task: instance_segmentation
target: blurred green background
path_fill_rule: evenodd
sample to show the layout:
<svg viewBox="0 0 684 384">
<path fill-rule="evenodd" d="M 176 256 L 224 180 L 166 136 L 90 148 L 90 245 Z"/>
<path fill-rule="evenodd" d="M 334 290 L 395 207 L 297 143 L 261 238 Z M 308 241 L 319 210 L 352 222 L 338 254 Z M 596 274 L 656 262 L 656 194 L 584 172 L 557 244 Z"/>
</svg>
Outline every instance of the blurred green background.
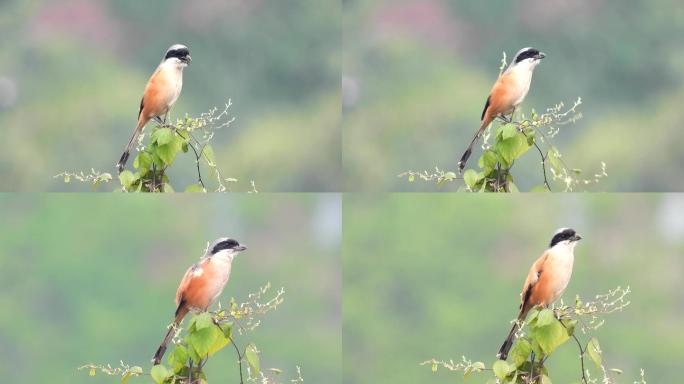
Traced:
<svg viewBox="0 0 684 384">
<path fill-rule="evenodd" d="M 219 167 L 227 177 L 237 178 L 240 182 L 233 190 L 248 190 L 252 179 L 260 191 L 339 191 L 341 152 L 340 110 L 341 4 L 332 0 L 282 0 L 274 1 L 224 0 L 118 1 L 108 0 L 44 1 L 10 1 L 0 2 L 0 33 L 3 43 L 0 52 L 0 124 L 3 134 L 3 149 L 0 153 L 0 191 L 91 190 L 88 186 L 64 183 L 53 176 L 64 171 L 97 170 L 114 173 L 114 166 L 133 130 L 144 86 L 170 45 L 181 42 L 189 47 L 194 62 L 185 70 L 183 92 L 172 112 L 172 117 L 197 116 L 215 106 L 221 108 L 231 98 L 233 105 L 229 112 L 237 119 L 232 125 L 215 136 L 214 146 Z M 183 187 L 193 182 L 194 160 L 186 156 L 175 163 L 170 178 Z"/>
<path fill-rule="evenodd" d="M 137 198 L 116 195 L 0 195 L 0 229 L 3 233 L 0 248 L 0 344 L 2 383 L 118 383 L 115 378 L 98 375 L 94 378 L 76 368 L 88 362 L 119 364 L 119 360 L 149 369 L 151 358 L 172 318 L 177 285 L 186 269 L 202 255 L 207 242 L 221 236 L 231 236 L 250 247 L 234 261 L 231 278 L 221 298 L 224 304 L 231 297 L 241 300 L 269 281 L 275 289 L 285 287 L 285 301 L 277 310 L 262 317 L 261 326 L 253 333 L 236 338 L 240 346 L 253 340 L 261 351 L 262 369 L 275 367 L 283 370 L 283 382 L 296 375 L 296 365 L 301 365 L 303 378 L 310 383 L 341 383 L 340 257 L 340 195 L 246 195 L 215 198 L 211 196 L 141 196 Z M 209 362 L 206 369 L 210 382 L 236 382 L 238 376 L 234 350 L 227 348 Z M 150 382 L 149 376 L 134 382 Z"/>
<path fill-rule="evenodd" d="M 572 303 L 576 294 L 588 300 L 618 286 L 632 286 L 631 303 L 624 311 L 605 316 L 606 324 L 596 332 L 608 366 L 625 370 L 619 382 L 632 383 L 644 367 L 648 383 L 675 383 L 681 380 L 681 358 L 684 354 L 684 283 L 681 277 L 684 266 L 684 195 L 560 195 L 470 196 L 414 194 L 395 194 L 390 196 L 345 195 L 343 203 L 343 327 L 344 349 L 343 375 L 346 383 L 457 383 L 463 380 L 461 375 L 441 370 L 436 373 L 418 363 L 432 358 L 460 360 L 462 355 L 491 366 L 517 312 L 520 291 L 530 265 L 542 253 L 557 228 L 567 226 L 575 228 L 584 238 L 576 248 L 573 277 L 563 297 Z M 579 382 L 579 364 L 576 346 L 568 342 L 546 363 L 554 383 Z M 485 383 L 484 375 L 472 375 L 468 383 Z"/>
<path fill-rule="evenodd" d="M 571 105 L 577 97 L 582 97 L 584 118 L 575 125 L 566 125 L 554 140 L 569 166 L 583 169 L 587 177 L 599 170 L 601 160 L 607 163 L 608 179 L 586 189 L 604 191 L 684 191 L 684 181 L 679 176 L 684 160 L 681 149 L 684 143 L 680 128 L 684 113 L 681 107 L 684 93 L 684 3 L 679 0 L 584 0 L 571 2 L 538 0 L 500 1 L 429 0 L 343 0 L 343 160 L 347 191 L 437 191 L 435 184 L 423 182 L 411 184 L 395 176 L 407 170 L 455 169 L 458 159 L 479 126 L 479 117 L 490 89 L 498 74 L 503 50 L 511 57 L 522 47 L 533 46 L 547 53 L 547 58 L 537 67 L 530 93 L 522 106 L 523 111 L 543 111 L 561 101 Z M 538 156 L 531 152 L 514 167 L 517 185 L 525 191 L 542 182 Z M 479 146 L 473 157 L 475 163 L 481 152 Z M 455 184 L 438 190 L 455 190 Z"/>
</svg>

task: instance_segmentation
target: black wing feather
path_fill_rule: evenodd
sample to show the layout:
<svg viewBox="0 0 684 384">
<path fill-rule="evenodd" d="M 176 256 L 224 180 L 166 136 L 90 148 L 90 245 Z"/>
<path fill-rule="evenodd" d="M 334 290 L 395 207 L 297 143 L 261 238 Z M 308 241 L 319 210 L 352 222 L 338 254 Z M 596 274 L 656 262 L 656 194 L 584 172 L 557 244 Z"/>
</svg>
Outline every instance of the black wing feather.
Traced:
<svg viewBox="0 0 684 384">
<path fill-rule="evenodd" d="M 482 112 L 481 119 L 482 121 L 484 118 L 484 116 L 490 104 L 490 101 L 491 95 L 487 98 L 486 103 Z M 142 105 L 141 103 L 141 107 L 142 109 Z"/>
</svg>

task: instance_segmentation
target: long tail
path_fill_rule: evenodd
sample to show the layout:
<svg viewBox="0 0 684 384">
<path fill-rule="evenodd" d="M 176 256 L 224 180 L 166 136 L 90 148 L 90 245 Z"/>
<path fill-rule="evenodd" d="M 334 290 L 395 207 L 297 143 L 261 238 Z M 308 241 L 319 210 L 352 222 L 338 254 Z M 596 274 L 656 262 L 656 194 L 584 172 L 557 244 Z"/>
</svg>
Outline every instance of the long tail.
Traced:
<svg viewBox="0 0 684 384">
<path fill-rule="evenodd" d="M 525 319 L 529 310 L 528 306 L 524 304 L 520 307 L 520 312 L 518 316 L 517 320 L 513 325 L 506 339 L 502 345 L 497 355 L 498 358 L 502 360 L 506 360 L 509 352 L 513 344 L 515 334 L 519 326 Z"/>
<path fill-rule="evenodd" d="M 126 146 L 124 151 L 120 159 L 117 164 L 118 173 L 121 173 L 125 167 L 125 166 L 130 154 L 130 149 L 142 130 L 142 129 L 149 119 L 146 119 L 141 115 L 130 139 Z"/>
<path fill-rule="evenodd" d="M 484 109 L 486 110 L 483 112 L 481 124 L 479 129 L 471 141 L 469 145 L 458 163 L 459 173 L 462 173 L 467 161 L 471 155 L 473 146 L 481 136 L 488 125 L 492 122 L 493 118 L 491 117 L 488 109 Z"/>
<path fill-rule="evenodd" d="M 480 127 L 480 128 L 476 134 L 471 141 L 469 145 L 458 163 L 459 173 L 462 173 L 467 161 L 471 155 L 472 151 L 472 148 L 482 134 L 484 130 L 484 127 Z"/>
<path fill-rule="evenodd" d="M 167 346 L 173 337 L 178 326 L 184 317 L 188 312 L 187 308 L 182 301 L 178 307 L 173 324 L 169 328 L 162 342 L 156 352 L 153 358 L 153 365 L 159 365 L 163 356 L 166 352 Z"/>
<path fill-rule="evenodd" d="M 513 344 L 513 339 L 518 328 L 518 322 L 516 321 L 510 331 L 506 339 L 502 345 L 497 355 L 498 358 L 502 360 L 506 360 L 509 352 Z"/>
</svg>

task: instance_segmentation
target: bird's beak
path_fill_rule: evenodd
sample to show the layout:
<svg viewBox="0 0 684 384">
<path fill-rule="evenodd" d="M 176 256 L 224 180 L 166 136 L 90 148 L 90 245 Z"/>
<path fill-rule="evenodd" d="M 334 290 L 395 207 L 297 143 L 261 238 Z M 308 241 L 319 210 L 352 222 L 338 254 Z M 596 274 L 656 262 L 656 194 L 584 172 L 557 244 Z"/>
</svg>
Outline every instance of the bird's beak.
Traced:
<svg viewBox="0 0 684 384">
<path fill-rule="evenodd" d="M 190 63 L 192 60 L 191 56 L 189 55 L 188 55 L 184 58 L 186 63 Z"/>
<path fill-rule="evenodd" d="M 237 251 L 243 251 L 247 249 L 247 247 L 243 245 L 241 245 L 237 247 L 234 249 Z"/>
<path fill-rule="evenodd" d="M 578 241 L 582 239 L 582 237 L 578 234 L 576 234 L 576 235 L 572 237 L 573 242 L 574 241 Z"/>
<path fill-rule="evenodd" d="M 540 53 L 535 57 L 538 59 L 542 59 L 546 57 L 546 54 L 542 52 L 538 52 Z"/>
</svg>

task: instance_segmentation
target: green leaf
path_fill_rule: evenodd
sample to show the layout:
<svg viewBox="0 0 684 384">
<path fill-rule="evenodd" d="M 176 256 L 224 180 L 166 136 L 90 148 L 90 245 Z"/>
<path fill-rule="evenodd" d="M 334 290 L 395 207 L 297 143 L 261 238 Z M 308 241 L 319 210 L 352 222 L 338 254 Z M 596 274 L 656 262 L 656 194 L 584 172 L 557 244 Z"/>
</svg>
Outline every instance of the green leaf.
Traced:
<svg viewBox="0 0 684 384">
<path fill-rule="evenodd" d="M 546 308 L 539 312 L 539 316 L 538 314 L 537 319 L 536 326 L 538 327 L 542 327 L 548 325 L 552 323 L 556 320 L 553 311 L 550 309 Z"/>
<path fill-rule="evenodd" d="M 127 189 L 131 188 L 132 184 L 139 179 L 129 170 L 125 170 L 118 175 L 119 180 L 123 186 Z"/>
<path fill-rule="evenodd" d="M 515 371 L 516 367 L 503 360 L 498 360 L 493 364 L 492 368 L 495 374 L 500 380 L 504 380 L 511 372 Z"/>
<path fill-rule="evenodd" d="M 485 150 L 482 155 L 478 162 L 479 167 L 483 169 L 486 174 L 490 173 L 496 166 L 497 160 L 496 153 L 490 150 Z"/>
<path fill-rule="evenodd" d="M 588 342 L 586 350 L 592 360 L 599 369 L 602 364 L 602 354 L 598 340 L 593 336 Z"/>
<path fill-rule="evenodd" d="M 545 354 L 549 355 L 559 346 L 566 342 L 569 338 L 567 331 L 560 323 L 554 319 L 550 324 L 543 326 L 538 326 L 532 327 L 531 336 L 539 345 Z"/>
<path fill-rule="evenodd" d="M 529 356 L 532 350 L 532 347 L 529 341 L 523 338 L 519 338 L 511 350 L 509 354 L 512 362 L 515 366 L 517 368 L 523 365 Z"/>
<path fill-rule="evenodd" d="M 208 144 L 206 145 L 205 145 L 202 151 L 202 153 L 208 165 L 213 167 L 216 166 L 216 163 L 214 151 L 212 146 Z"/>
<path fill-rule="evenodd" d="M 177 345 L 173 352 L 170 354 L 168 359 L 169 363 L 172 367 L 174 373 L 178 373 L 184 368 L 186 363 L 189 358 L 189 354 L 187 348 L 182 345 Z"/>
<path fill-rule="evenodd" d="M 194 184 L 192 184 L 187 187 L 186 186 L 185 192 L 194 193 L 203 193 L 207 191 L 202 186 L 202 185 L 198 183 Z"/>
<path fill-rule="evenodd" d="M 140 152 L 136 158 L 134 162 L 134 167 L 137 169 L 150 169 L 152 165 L 152 158 L 149 153 L 145 151 L 146 152 Z"/>
<path fill-rule="evenodd" d="M 208 351 L 208 356 L 212 356 L 217 352 L 224 348 L 224 347 L 230 343 L 230 339 L 226 337 L 224 333 L 217 327 L 214 327 L 214 329 L 217 334 L 216 340 L 210 347 Z"/>
<path fill-rule="evenodd" d="M 252 342 L 246 346 L 245 351 L 245 356 L 248 363 L 254 373 L 253 376 L 254 377 L 258 376 L 260 372 L 260 362 L 259 355 L 257 351 L 256 347 Z"/>
<path fill-rule="evenodd" d="M 197 315 L 193 318 L 193 322 L 195 326 L 195 330 L 199 330 L 213 326 L 214 326 L 214 323 L 210 313 L 208 312 L 204 312 Z"/>
<path fill-rule="evenodd" d="M 467 185 L 472 188 L 473 188 L 482 177 L 476 171 L 472 169 L 468 169 L 464 174 L 464 180 Z"/>
<path fill-rule="evenodd" d="M 160 384 L 164 382 L 168 377 L 172 375 L 172 371 L 171 373 L 164 365 L 157 365 L 153 366 L 150 373 L 152 377 L 157 384 Z"/>
<path fill-rule="evenodd" d="M 494 145 L 495 149 L 503 159 L 509 166 L 513 161 L 526 152 L 530 147 L 527 143 L 526 138 L 521 134 L 517 134 L 510 138 L 499 141 Z"/>
<path fill-rule="evenodd" d="M 220 326 L 222 330 L 224 335 L 226 338 L 230 338 L 232 335 L 232 331 L 233 323 L 229 323 L 231 322 L 227 323 L 221 323 Z"/>
<path fill-rule="evenodd" d="M 215 342 L 218 335 L 216 330 L 212 327 L 197 330 L 189 334 L 187 338 L 189 343 L 193 348 L 197 354 L 200 358 L 206 357 L 211 347 Z"/>
<path fill-rule="evenodd" d="M 172 144 L 167 144 L 160 146 L 156 147 L 156 153 L 165 165 L 171 165 L 175 158 L 178 153 L 178 149 Z"/>
<path fill-rule="evenodd" d="M 156 143 L 160 146 L 166 145 L 174 140 L 175 135 L 173 131 L 169 128 L 160 128 L 153 132 L 151 136 L 151 141 Z"/>
<path fill-rule="evenodd" d="M 517 126 L 514 124 L 508 124 L 504 125 L 501 131 L 501 136 L 503 140 L 505 140 L 513 137 L 518 133 Z"/>
</svg>

